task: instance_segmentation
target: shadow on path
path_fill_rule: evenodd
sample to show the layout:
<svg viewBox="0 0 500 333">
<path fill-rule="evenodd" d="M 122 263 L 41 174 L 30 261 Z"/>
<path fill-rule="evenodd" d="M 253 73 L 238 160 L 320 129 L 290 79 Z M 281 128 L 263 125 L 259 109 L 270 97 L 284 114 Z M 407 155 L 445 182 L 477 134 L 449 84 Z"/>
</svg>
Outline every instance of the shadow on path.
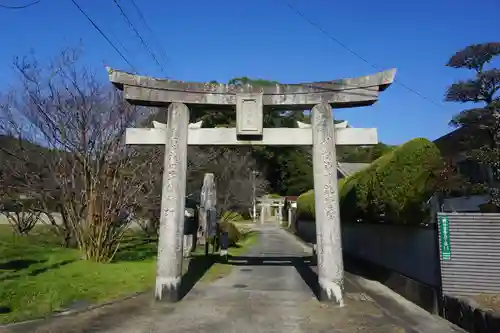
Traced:
<svg viewBox="0 0 500 333">
<path fill-rule="evenodd" d="M 189 262 L 187 271 L 183 275 L 181 281 L 180 293 L 179 298 L 180 296 L 181 301 L 194 286 L 217 261 L 218 255 L 207 255 L 209 256 L 202 255 L 198 255 L 200 256 L 195 256 L 190 259 Z"/>
<path fill-rule="evenodd" d="M 343 256 L 344 268 L 346 272 L 363 277 L 370 280 L 375 280 L 383 283 L 392 276 L 388 271 L 380 269 L 376 269 L 376 265 L 363 261 L 357 258 L 351 256 L 344 253 Z"/>
<path fill-rule="evenodd" d="M 316 264 L 313 256 L 228 256 L 226 261 L 222 257 L 219 261 L 221 263 L 233 266 L 293 266 L 307 285 L 319 300 L 319 291 L 320 291 L 317 273 L 312 269 Z"/>
</svg>

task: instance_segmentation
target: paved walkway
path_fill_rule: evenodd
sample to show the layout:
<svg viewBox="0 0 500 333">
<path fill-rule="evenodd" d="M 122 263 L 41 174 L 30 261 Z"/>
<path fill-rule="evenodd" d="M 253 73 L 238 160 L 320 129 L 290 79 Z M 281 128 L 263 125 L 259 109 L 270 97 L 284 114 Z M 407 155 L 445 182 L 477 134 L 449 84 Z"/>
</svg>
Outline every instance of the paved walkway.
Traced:
<svg viewBox="0 0 500 333">
<path fill-rule="evenodd" d="M 230 275 L 211 284 L 199 284 L 178 304 L 152 303 L 150 294 L 74 316 L 55 319 L 30 327 L 19 327 L 8 332 L 74 332 L 141 333 L 193 332 L 234 333 L 284 332 L 288 333 L 303 332 L 383 333 L 422 332 L 431 333 L 464 332 L 416 307 L 406 306 L 394 301 L 390 310 L 376 302 L 370 293 L 377 292 L 377 287 L 364 290 L 350 274 L 346 280 L 346 306 L 342 308 L 322 305 L 316 299 L 307 282 L 313 284 L 315 274 L 307 264 L 310 251 L 289 234 L 278 227 L 268 225 L 260 227 L 261 235 L 258 242 L 245 257 L 233 258 L 232 263 L 235 267 Z"/>
</svg>

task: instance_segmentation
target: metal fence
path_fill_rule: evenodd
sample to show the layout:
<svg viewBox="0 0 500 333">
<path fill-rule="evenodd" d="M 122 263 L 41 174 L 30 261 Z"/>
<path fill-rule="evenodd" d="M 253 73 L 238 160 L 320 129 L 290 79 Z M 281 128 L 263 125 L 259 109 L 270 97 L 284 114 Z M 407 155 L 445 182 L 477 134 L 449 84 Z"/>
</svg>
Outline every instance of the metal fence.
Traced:
<svg viewBox="0 0 500 333">
<path fill-rule="evenodd" d="M 443 293 L 451 294 L 457 296 L 470 296 L 485 293 L 500 293 L 500 214 L 464 213 L 438 213 L 439 233 L 439 247 L 441 268 L 442 288 Z"/>
</svg>

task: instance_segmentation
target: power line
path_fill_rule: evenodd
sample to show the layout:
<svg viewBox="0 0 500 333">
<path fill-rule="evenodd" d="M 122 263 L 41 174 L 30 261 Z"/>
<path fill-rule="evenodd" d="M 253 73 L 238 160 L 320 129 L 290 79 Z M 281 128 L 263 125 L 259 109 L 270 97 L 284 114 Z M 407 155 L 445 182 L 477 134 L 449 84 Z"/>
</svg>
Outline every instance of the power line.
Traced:
<svg viewBox="0 0 500 333">
<path fill-rule="evenodd" d="M 303 19 L 311 25 L 317 29 L 337 44 L 348 51 L 355 56 L 378 71 L 381 71 L 380 67 L 379 67 L 372 63 L 362 56 L 350 48 L 345 44 L 337 38 L 335 37 L 316 23 L 307 17 L 295 7 L 287 1 L 287 6 L 297 15 Z M 417 91 L 406 85 L 401 82 L 401 81 L 394 79 L 394 82 L 407 90 L 412 93 L 441 108 L 444 106 L 428 98 Z"/>
<path fill-rule="evenodd" d="M 135 68 L 130 62 L 105 34 L 97 25 L 88 15 L 78 4 L 75 0 L 71 0 L 72 2 L 93 26 L 106 40 L 114 49 L 129 66 L 136 72 Z"/>
<path fill-rule="evenodd" d="M 37 0 L 33 2 L 25 5 L 21 5 L 15 6 L 0 4 L 1 9 L 2 8 L 9 9 L 22 9 L 30 7 L 39 3 L 42 0 Z"/>
<path fill-rule="evenodd" d="M 120 11 L 122 16 L 136 35 L 140 40 L 142 44 L 151 55 L 154 60 L 156 63 L 160 68 L 162 72 L 164 72 L 164 68 L 163 67 L 159 62 L 157 58 L 152 50 L 147 44 L 143 38 L 133 24 L 117 0 L 113 0 L 113 1 Z"/>
<path fill-rule="evenodd" d="M 150 33 L 153 37 L 158 46 L 158 48 L 165 64 L 167 65 L 169 61 L 168 57 L 160 41 L 157 37 L 156 35 L 150 27 L 142 12 L 139 7 L 136 3 L 135 0 L 130 0 L 138 14 L 139 17 L 143 23 L 146 28 Z"/>
</svg>

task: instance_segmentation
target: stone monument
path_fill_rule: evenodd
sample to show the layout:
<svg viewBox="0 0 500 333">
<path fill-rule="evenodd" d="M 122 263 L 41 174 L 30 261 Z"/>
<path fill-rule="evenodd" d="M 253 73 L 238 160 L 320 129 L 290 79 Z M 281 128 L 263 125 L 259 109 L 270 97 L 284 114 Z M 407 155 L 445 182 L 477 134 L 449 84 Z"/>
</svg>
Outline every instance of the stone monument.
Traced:
<svg viewBox="0 0 500 333">
<path fill-rule="evenodd" d="M 200 219 L 200 225 L 202 230 L 204 242 L 205 250 L 205 254 L 208 255 L 208 247 L 209 245 L 208 238 L 215 227 L 216 219 L 216 194 L 215 177 L 213 173 L 206 173 L 204 176 L 203 184 L 200 196 L 200 211 L 199 215 Z"/>
<path fill-rule="evenodd" d="M 372 145 L 378 143 L 376 129 L 349 128 L 340 124 L 334 125 L 332 109 L 367 106 L 377 102 L 379 93 L 387 88 L 394 81 L 395 69 L 361 77 L 320 82 L 266 86 L 244 85 L 240 86 L 206 83 L 192 83 L 134 75 L 108 68 L 110 81 L 119 89 L 123 90 L 125 99 L 132 104 L 163 107 L 168 107 L 167 124 L 158 128 L 126 129 L 126 144 L 165 144 L 165 166 L 163 179 L 156 289 L 156 299 L 178 301 L 181 280 L 183 207 L 185 196 L 187 145 L 275 145 L 282 146 L 313 145 L 313 152 L 318 268 L 320 290 L 320 300 L 343 305 L 343 281 L 344 277 L 337 184 L 336 145 Z M 189 125 L 189 109 L 213 108 L 237 111 L 237 128 L 200 128 L 199 123 Z M 312 109 L 312 124 L 299 123 L 297 128 L 263 128 L 263 112 L 270 110 L 304 111 Z"/>
</svg>

